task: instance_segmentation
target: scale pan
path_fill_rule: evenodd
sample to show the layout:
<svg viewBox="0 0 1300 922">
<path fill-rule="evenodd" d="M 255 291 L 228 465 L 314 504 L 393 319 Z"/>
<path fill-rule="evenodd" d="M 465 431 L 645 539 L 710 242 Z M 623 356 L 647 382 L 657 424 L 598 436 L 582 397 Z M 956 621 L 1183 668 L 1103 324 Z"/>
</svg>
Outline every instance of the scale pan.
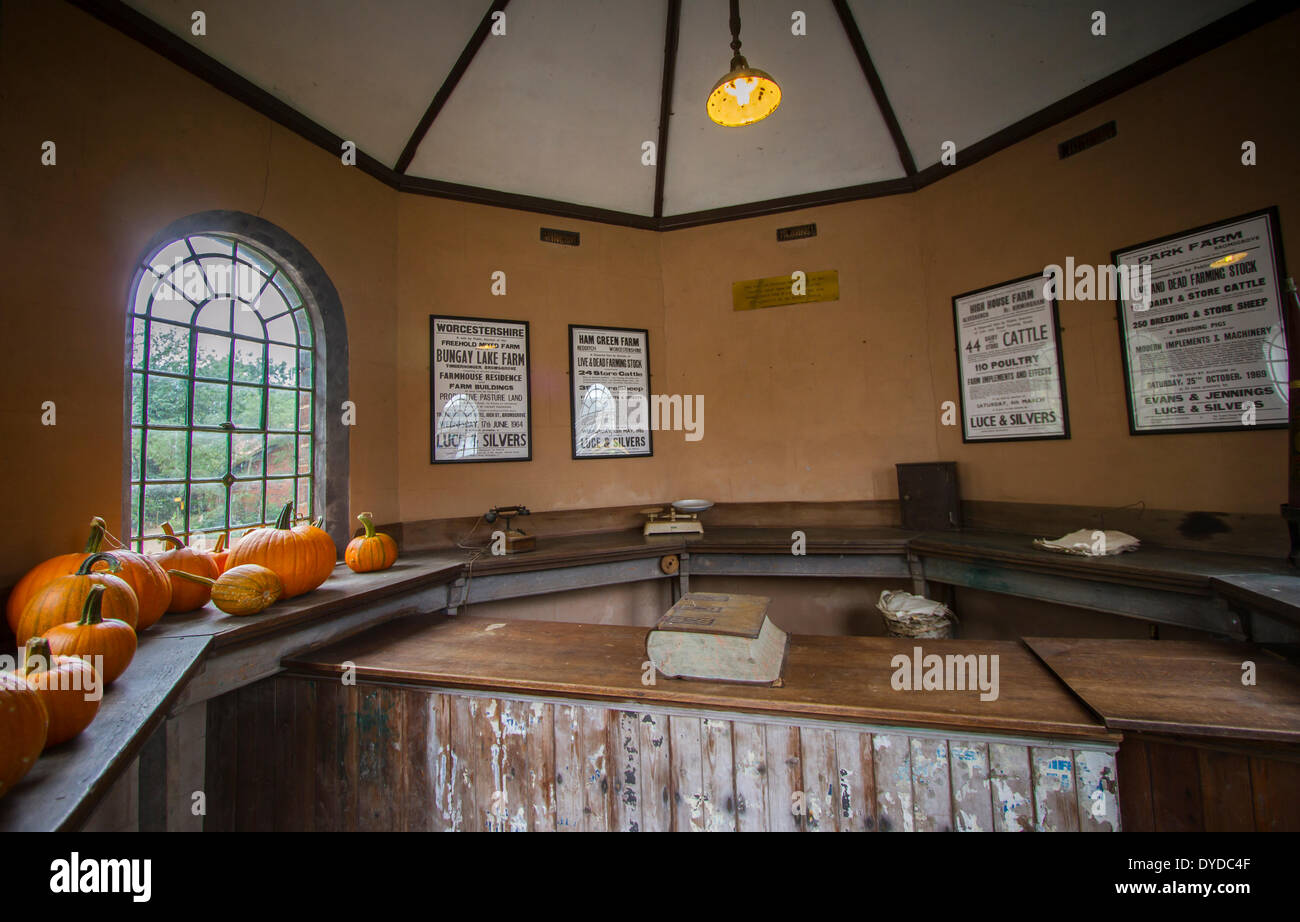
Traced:
<svg viewBox="0 0 1300 922">
<path fill-rule="evenodd" d="M 689 499 L 685 500 L 674 501 L 672 505 L 676 510 L 691 513 L 697 513 L 706 510 L 714 505 L 712 501 L 697 499 Z"/>
</svg>

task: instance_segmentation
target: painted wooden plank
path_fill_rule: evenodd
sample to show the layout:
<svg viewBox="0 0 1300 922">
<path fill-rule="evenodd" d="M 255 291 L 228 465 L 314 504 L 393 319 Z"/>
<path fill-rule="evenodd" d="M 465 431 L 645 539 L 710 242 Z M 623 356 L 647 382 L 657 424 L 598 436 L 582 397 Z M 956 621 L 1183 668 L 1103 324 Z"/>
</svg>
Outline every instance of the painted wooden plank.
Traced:
<svg viewBox="0 0 1300 922">
<path fill-rule="evenodd" d="M 433 694 L 420 689 L 404 689 L 403 696 L 400 732 L 404 756 L 400 763 L 401 785 L 404 795 L 399 827 L 400 831 L 419 832 L 432 831 L 435 796 L 428 755 L 428 747 L 430 732 L 430 700 Z"/>
<path fill-rule="evenodd" d="M 358 686 L 356 723 L 357 731 L 357 828 L 361 831 L 392 831 L 398 827 L 397 812 L 405 800 L 400 788 L 400 751 L 394 751 L 400 744 L 400 693 L 389 686 Z"/>
<path fill-rule="evenodd" d="M 801 727 L 799 732 L 801 753 L 803 805 L 806 812 L 805 829 L 810 832 L 833 832 L 837 830 L 836 807 L 838 784 L 834 731 Z"/>
<path fill-rule="evenodd" d="M 1195 750 L 1183 746 L 1152 742 L 1147 743 L 1152 789 L 1152 801 L 1156 832 L 1204 831 L 1204 821 L 1198 760 Z"/>
<path fill-rule="evenodd" d="M 759 724 L 732 722 L 732 738 L 735 792 L 736 796 L 736 829 L 741 832 L 764 831 L 768 830 L 767 799 L 769 774 L 766 763 L 767 758 L 764 727 Z"/>
<path fill-rule="evenodd" d="M 453 767 L 450 721 L 451 717 L 451 697 L 443 694 L 431 694 L 427 702 L 427 723 L 428 733 L 424 755 L 432 790 L 433 801 L 431 817 L 432 829 L 439 832 L 452 830 L 462 824 L 458 805 L 454 800 L 454 788 L 455 774 Z"/>
<path fill-rule="evenodd" d="M 556 830 L 562 832 L 579 832 L 583 830 L 583 769 L 580 751 L 580 735 L 581 729 L 580 706 L 556 704 L 554 708 L 554 728 L 555 750 L 554 765 Z"/>
<path fill-rule="evenodd" d="M 204 796 L 204 831 L 229 832 L 235 829 L 236 776 L 238 753 L 238 700 L 236 694 L 227 694 L 209 701 L 207 721 Z"/>
<path fill-rule="evenodd" d="M 872 752 L 871 734 L 845 730 L 835 731 L 836 791 L 834 805 L 837 827 L 840 832 L 863 832 L 876 830 L 874 768 Z"/>
<path fill-rule="evenodd" d="M 988 832 L 994 830 L 988 744 L 982 741 L 948 740 L 949 770 L 953 808 L 953 829 L 962 832 Z"/>
<path fill-rule="evenodd" d="M 641 830 L 641 803 L 640 715 L 630 711 L 615 711 L 611 723 L 612 749 L 611 755 L 612 813 L 611 829 L 618 831 L 636 832 Z"/>
<path fill-rule="evenodd" d="M 1032 747 L 1030 751 L 1033 771 L 1036 828 L 1040 831 L 1077 831 L 1079 823 L 1075 779 L 1075 770 L 1072 750 L 1064 749 Z"/>
<path fill-rule="evenodd" d="M 1118 782 L 1125 793 L 1120 805 L 1123 829 L 1130 832 L 1151 832 L 1155 830 L 1148 751 L 1145 740 L 1130 736 L 1123 741 L 1117 753 L 1116 762 Z"/>
<path fill-rule="evenodd" d="M 894 734 L 874 734 L 872 740 L 876 788 L 877 824 L 881 832 L 911 832 L 915 830 L 913 803 L 911 757 L 909 740 L 906 736 Z"/>
<path fill-rule="evenodd" d="M 508 828 L 508 813 L 505 803 L 503 776 L 503 743 L 501 723 L 502 702 L 496 698 L 478 698 L 473 713 L 473 733 L 476 749 L 475 761 L 471 769 L 477 810 L 473 824 L 467 828 L 479 831 L 499 832 Z"/>
<path fill-rule="evenodd" d="M 913 738 L 909 740 L 913 782 L 913 809 L 916 832 L 953 832 L 951 784 L 947 740 Z"/>
<path fill-rule="evenodd" d="M 732 832 L 736 830 L 736 799 L 732 744 L 732 721 L 707 717 L 701 721 L 702 764 L 704 823 L 705 831 L 718 832 Z"/>
<path fill-rule="evenodd" d="M 641 812 L 642 830 L 650 832 L 666 832 L 672 829 L 673 812 L 671 749 L 668 720 L 665 715 L 648 712 L 639 714 L 640 753 L 642 778 L 641 793 Z"/>
<path fill-rule="evenodd" d="M 527 755 L 528 703 L 515 699 L 502 699 L 500 721 L 502 737 L 502 754 L 501 771 L 506 830 L 513 832 L 525 832 L 529 830 L 530 798 Z"/>
<path fill-rule="evenodd" d="M 1249 757 L 1239 754 L 1199 749 L 1198 757 L 1205 828 L 1207 832 L 1244 831 L 1255 831 L 1252 784 Z"/>
<path fill-rule="evenodd" d="M 1114 754 L 1087 750 L 1074 751 L 1075 778 L 1079 825 L 1080 832 L 1114 832 L 1120 830 L 1120 816 L 1115 761 Z"/>
<path fill-rule="evenodd" d="M 805 812 L 802 793 L 804 787 L 799 730 L 794 727 L 769 725 L 765 727 L 766 762 L 768 782 L 767 797 L 767 821 L 769 831 L 800 831 L 804 830 Z"/>
<path fill-rule="evenodd" d="M 993 827 L 995 831 L 1034 831 L 1034 788 L 1029 749 L 1023 746 L 1012 744 L 990 743 L 988 747 L 990 784 L 992 799 Z"/>
<path fill-rule="evenodd" d="M 609 774 L 611 729 L 609 725 L 612 712 L 603 707 L 582 707 L 580 713 L 580 751 L 582 758 L 583 829 L 592 832 L 605 832 L 611 829 L 612 793 Z"/>
<path fill-rule="evenodd" d="M 343 825 L 340 792 L 340 745 L 344 734 L 343 715 L 345 689 L 337 679 L 322 679 L 316 683 L 316 746 L 314 766 L 313 830 L 330 832 L 341 831 Z M 222 696 L 211 700 L 219 702 L 230 696 Z"/>
<path fill-rule="evenodd" d="M 704 831 L 704 791 L 700 718 L 673 715 L 668 718 L 671 744 L 671 772 L 673 799 L 673 829 L 678 832 L 695 831 Z"/>
<path fill-rule="evenodd" d="M 528 827 L 529 831 L 552 832 L 556 830 L 555 782 L 556 778 L 556 739 L 553 716 L 554 706 L 544 702 L 521 702 L 526 723 L 525 750 L 526 776 L 524 785 Z"/>
<path fill-rule="evenodd" d="M 478 757 L 478 740 L 475 726 L 482 700 L 466 696 L 452 695 L 450 699 L 449 717 L 451 774 L 450 793 L 452 808 L 452 831 L 482 831 L 474 777 L 476 772 L 481 770 L 476 764 Z"/>
</svg>

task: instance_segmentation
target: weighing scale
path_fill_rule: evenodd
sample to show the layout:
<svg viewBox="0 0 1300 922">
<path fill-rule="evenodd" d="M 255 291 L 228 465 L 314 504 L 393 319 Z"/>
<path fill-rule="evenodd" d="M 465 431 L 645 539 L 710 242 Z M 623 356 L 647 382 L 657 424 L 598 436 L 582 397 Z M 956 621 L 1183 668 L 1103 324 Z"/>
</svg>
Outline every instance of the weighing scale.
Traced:
<svg viewBox="0 0 1300 922">
<path fill-rule="evenodd" d="M 689 533 L 702 534 L 703 528 L 697 517 L 699 513 L 705 511 L 714 504 L 710 501 L 694 499 L 673 502 L 666 518 L 661 518 L 665 510 L 661 507 L 642 509 L 642 514 L 648 515 L 648 521 L 644 524 L 643 534 L 647 536 L 652 535 Z"/>
</svg>

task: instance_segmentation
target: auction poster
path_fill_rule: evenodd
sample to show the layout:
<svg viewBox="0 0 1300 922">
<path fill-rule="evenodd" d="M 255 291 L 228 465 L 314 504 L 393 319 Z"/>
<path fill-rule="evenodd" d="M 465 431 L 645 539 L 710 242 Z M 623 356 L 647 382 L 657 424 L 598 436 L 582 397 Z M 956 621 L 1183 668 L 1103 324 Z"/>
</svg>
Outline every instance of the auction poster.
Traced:
<svg viewBox="0 0 1300 922">
<path fill-rule="evenodd" d="M 1045 293 L 1047 277 L 1037 274 L 953 297 L 953 305 L 963 419 L 963 442 L 986 442 L 1069 438 L 1069 431 L 1056 302 Z"/>
<path fill-rule="evenodd" d="M 531 432 L 528 322 L 430 315 L 431 434 L 433 463 L 450 463 L 531 460 Z"/>
<path fill-rule="evenodd" d="M 1271 208 L 1112 252 L 1115 267 L 1150 273 L 1147 297 L 1117 297 L 1131 434 L 1276 428 L 1288 426 L 1288 368 L 1281 285 L 1282 270 L 1276 208 Z"/>
<path fill-rule="evenodd" d="M 569 329 L 570 340 L 571 416 L 573 459 L 607 457 L 647 457 L 653 455 L 647 330 L 571 325 Z"/>
</svg>

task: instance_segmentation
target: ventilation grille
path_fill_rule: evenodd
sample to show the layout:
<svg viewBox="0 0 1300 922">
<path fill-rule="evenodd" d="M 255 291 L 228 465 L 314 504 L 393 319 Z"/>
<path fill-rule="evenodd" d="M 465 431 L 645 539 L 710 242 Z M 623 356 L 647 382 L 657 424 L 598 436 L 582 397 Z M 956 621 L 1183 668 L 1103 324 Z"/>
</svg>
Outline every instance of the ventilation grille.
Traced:
<svg viewBox="0 0 1300 922">
<path fill-rule="evenodd" d="M 817 228 L 815 223 L 791 226 L 777 229 L 776 236 L 778 242 L 811 238 L 817 236 Z"/>
<path fill-rule="evenodd" d="M 576 231 L 571 231 L 542 227 L 540 230 L 540 241 L 550 243 L 571 246 L 578 246 L 580 243 L 580 233 Z"/>
<path fill-rule="evenodd" d="M 1117 136 L 1116 121 L 1111 121 L 1058 144 L 1059 158 L 1063 160 Z"/>
</svg>

